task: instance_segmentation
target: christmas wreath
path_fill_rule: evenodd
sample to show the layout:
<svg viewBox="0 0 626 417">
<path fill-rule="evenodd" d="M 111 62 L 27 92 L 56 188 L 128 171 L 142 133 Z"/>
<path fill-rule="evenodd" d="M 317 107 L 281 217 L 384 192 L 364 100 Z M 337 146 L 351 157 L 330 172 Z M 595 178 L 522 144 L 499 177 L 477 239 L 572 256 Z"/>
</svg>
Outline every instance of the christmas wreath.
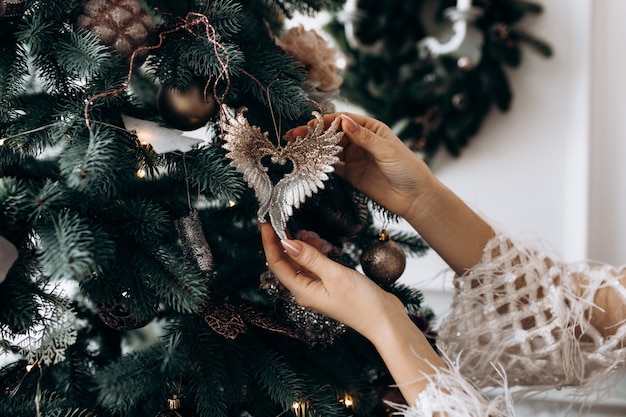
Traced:
<svg viewBox="0 0 626 417">
<path fill-rule="evenodd" d="M 546 57 L 552 55 L 551 46 L 514 26 L 528 15 L 542 13 L 542 7 L 536 3 L 514 0 L 476 0 L 472 3 L 468 0 L 390 0 L 383 2 L 375 0 L 348 1 L 345 12 L 334 17 L 325 28 L 338 44 L 347 60 L 341 93 L 343 98 L 362 107 L 367 112 L 396 129 L 399 136 L 428 162 L 442 145 L 451 155 L 458 156 L 478 130 L 493 104 L 501 111 L 508 111 L 513 95 L 504 68 L 520 66 L 523 43 Z M 436 33 L 437 29 L 451 30 L 452 34 Z M 432 49 L 433 44 L 444 48 Z"/>
</svg>

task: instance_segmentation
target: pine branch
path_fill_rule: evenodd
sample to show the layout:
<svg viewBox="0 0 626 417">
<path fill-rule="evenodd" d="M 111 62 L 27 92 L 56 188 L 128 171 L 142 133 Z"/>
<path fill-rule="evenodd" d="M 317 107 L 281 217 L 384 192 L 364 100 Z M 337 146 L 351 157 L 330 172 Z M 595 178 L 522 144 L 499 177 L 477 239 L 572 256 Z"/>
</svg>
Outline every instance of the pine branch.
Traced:
<svg viewBox="0 0 626 417">
<path fill-rule="evenodd" d="M 209 290 L 209 278 L 203 274 L 191 269 L 181 262 L 181 257 L 170 248 L 160 247 L 150 253 L 149 264 L 143 265 L 141 269 L 145 275 L 150 277 L 150 287 L 153 288 L 157 297 L 177 312 L 186 313 L 198 312 L 208 296 Z"/>
<path fill-rule="evenodd" d="M 133 145 L 128 135 L 124 134 L 120 135 L 118 131 L 96 125 L 93 131 L 87 136 L 76 136 L 67 145 L 59 160 L 62 174 L 66 176 L 68 185 L 94 198 L 104 198 L 114 196 L 120 191 L 120 187 L 132 179 L 137 169 L 136 161 L 129 159 L 129 150 Z"/>
<path fill-rule="evenodd" d="M 37 362 L 45 365 L 57 363 L 65 359 L 65 349 L 75 342 L 77 333 L 75 326 L 75 316 L 69 302 L 63 295 L 59 286 L 47 287 L 34 290 L 34 319 L 26 331 L 15 333 L 11 332 L 5 324 L 0 325 L 0 333 L 3 337 L 5 343 L 10 343 L 31 363 Z"/>
<path fill-rule="evenodd" d="M 100 270 L 101 266 L 113 257 L 114 244 L 106 237 L 104 233 L 91 225 L 76 213 L 64 212 L 46 222 L 40 222 L 37 227 L 37 231 L 41 239 L 41 248 L 40 253 L 42 263 L 46 272 L 53 280 L 66 279 L 72 279 L 80 281 L 87 276 Z"/>
<path fill-rule="evenodd" d="M 209 198 L 214 197 L 221 201 L 237 201 L 241 196 L 247 187 L 240 174 L 237 173 L 225 156 L 225 152 L 222 148 L 215 146 L 208 146 L 199 148 L 190 152 L 182 157 L 191 159 L 189 163 L 178 164 L 178 175 L 182 182 L 187 182 L 192 189 L 199 189 L 201 193 L 206 193 Z"/>
<path fill-rule="evenodd" d="M 69 32 L 68 38 L 60 41 L 55 49 L 58 62 L 64 67 L 64 71 L 76 79 L 85 79 L 91 77 L 99 72 L 101 68 L 109 63 L 113 56 L 108 52 L 108 48 L 102 44 L 97 36 L 85 30 L 79 29 L 78 30 Z"/>
<path fill-rule="evenodd" d="M 399 244 L 404 250 L 408 256 L 412 256 L 419 257 L 424 256 L 430 248 L 424 240 L 418 235 L 414 233 L 403 231 L 402 232 L 392 231 L 390 234 L 391 240 Z"/>
<path fill-rule="evenodd" d="M 243 6 L 236 0 L 211 1 L 210 4 L 209 9 L 206 13 L 209 17 L 210 22 L 220 36 L 227 39 L 235 36 L 242 29 L 241 21 L 243 10 Z"/>
<path fill-rule="evenodd" d="M 173 336 L 167 340 L 164 340 L 144 350 L 137 352 L 133 352 L 108 365 L 100 370 L 96 375 L 99 387 L 99 394 L 98 403 L 106 410 L 112 413 L 128 414 L 143 403 L 147 398 L 161 392 L 163 383 L 168 380 L 179 380 L 178 376 L 187 371 L 189 360 L 186 350 L 180 344 L 180 340 L 177 336 Z"/>
<path fill-rule="evenodd" d="M 282 405 L 284 409 L 288 409 L 295 403 L 303 400 L 302 396 L 304 392 L 305 384 L 304 380 L 295 373 L 276 352 L 269 351 L 259 352 L 259 353 L 253 368 L 258 382 L 266 391 L 268 396 L 275 402 Z"/>
<path fill-rule="evenodd" d="M 29 192 L 28 185 L 26 181 L 11 177 L 0 177 L 0 231 L 6 234 L 16 229 L 16 226 L 23 224 L 24 212 L 28 212 L 29 202 Z"/>
</svg>

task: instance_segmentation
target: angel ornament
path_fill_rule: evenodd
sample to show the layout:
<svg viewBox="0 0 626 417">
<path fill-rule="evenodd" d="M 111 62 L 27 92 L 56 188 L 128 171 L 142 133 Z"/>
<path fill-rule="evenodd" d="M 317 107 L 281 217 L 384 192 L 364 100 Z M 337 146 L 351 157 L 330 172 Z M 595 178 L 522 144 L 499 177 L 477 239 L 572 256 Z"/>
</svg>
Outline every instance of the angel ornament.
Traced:
<svg viewBox="0 0 626 417">
<path fill-rule="evenodd" d="M 315 128 L 309 127 L 306 137 L 299 137 L 283 146 L 276 146 L 270 141 L 268 132 L 262 132 L 258 126 L 251 126 L 244 116 L 246 108 L 242 107 L 233 116 L 226 108 L 222 113 L 221 125 L 224 142 L 223 148 L 229 151 L 226 156 L 231 159 L 231 163 L 253 189 L 260 206 L 257 213 L 258 220 L 265 223 L 267 214 L 276 234 L 282 239 L 287 239 L 285 231 L 288 219 L 293 215 L 293 209 L 297 208 L 315 193 L 324 188 L 324 181 L 329 179 L 328 173 L 335 171 L 332 165 L 339 161 L 338 155 L 343 149 L 338 145 L 344 133 L 338 130 L 341 120 L 339 116 L 325 131 L 322 115 L 317 112 L 312 112 L 318 122 Z M 285 175 L 274 185 L 267 170 L 268 168 L 261 161 L 268 156 L 273 164 L 285 165 L 289 160 L 293 165 L 293 170 Z"/>
</svg>

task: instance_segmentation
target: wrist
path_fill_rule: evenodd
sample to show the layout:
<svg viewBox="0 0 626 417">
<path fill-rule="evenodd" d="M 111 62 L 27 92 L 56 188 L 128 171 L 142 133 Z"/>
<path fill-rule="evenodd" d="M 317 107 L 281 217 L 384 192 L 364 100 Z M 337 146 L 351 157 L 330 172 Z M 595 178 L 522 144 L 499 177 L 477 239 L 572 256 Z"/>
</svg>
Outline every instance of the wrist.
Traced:
<svg viewBox="0 0 626 417">
<path fill-rule="evenodd" d="M 458 275 L 462 275 L 477 264 L 482 259 L 484 246 L 495 235 L 491 226 L 487 223 L 462 200 L 441 182 L 434 177 L 428 181 L 421 196 L 422 201 L 417 203 L 410 216 L 406 218 L 409 223 L 429 245 Z"/>
<path fill-rule="evenodd" d="M 413 198 L 407 211 L 406 215 L 402 216 L 407 222 L 417 229 L 419 225 L 423 224 L 438 215 L 436 207 L 441 206 L 441 201 L 446 190 L 446 188 L 434 175 L 430 174 L 423 177 L 419 188 L 420 190 Z"/>
<path fill-rule="evenodd" d="M 433 348 L 430 343 L 406 312 L 402 303 L 394 296 L 390 294 L 390 302 L 389 309 L 379 321 L 379 325 L 368 338 L 372 343 L 385 363 L 393 378 L 408 403 L 412 405 L 428 384 L 431 376 L 435 375 L 440 368 L 445 368 L 445 364 Z"/>
<path fill-rule="evenodd" d="M 406 325 L 405 318 L 410 320 L 403 304 L 394 294 L 382 290 L 383 300 L 377 313 L 375 312 L 376 317 L 370 319 L 366 328 L 360 332 L 364 336 L 376 347 L 381 346 L 388 342 L 392 332 L 398 325 L 402 324 Z"/>
</svg>

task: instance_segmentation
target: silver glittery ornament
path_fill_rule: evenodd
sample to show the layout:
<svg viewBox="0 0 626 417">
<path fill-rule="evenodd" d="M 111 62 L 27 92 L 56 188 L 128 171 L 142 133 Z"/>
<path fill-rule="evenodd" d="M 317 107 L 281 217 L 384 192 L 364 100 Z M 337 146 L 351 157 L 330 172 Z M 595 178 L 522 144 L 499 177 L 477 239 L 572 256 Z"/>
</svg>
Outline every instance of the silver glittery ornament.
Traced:
<svg viewBox="0 0 626 417">
<path fill-rule="evenodd" d="M 257 216 L 260 222 L 265 222 L 265 216 L 269 214 L 270 221 L 277 235 L 282 239 L 286 239 L 285 229 L 288 220 L 293 214 L 293 208 L 299 208 L 301 203 L 324 187 L 324 181 L 329 179 L 328 173 L 335 171 L 333 165 L 340 160 L 337 155 L 343 150 L 338 144 L 344 134 L 338 130 L 341 120 L 339 116 L 334 120 L 328 129 L 324 130 L 324 122 L 320 113 L 312 112 L 318 122 L 315 128 L 310 127 L 305 138 L 299 137 L 283 146 L 275 146 L 268 138 L 269 134 L 256 126 L 251 126 L 244 116 L 245 108 L 241 108 L 234 116 L 227 110 L 223 111 L 221 125 L 225 142 L 223 146 L 228 152 L 226 156 L 232 160 L 231 164 L 241 173 L 250 186 L 254 189 L 259 205 Z M 262 159 L 269 156 L 272 163 L 284 165 L 290 160 L 294 168 L 274 185 L 271 181 L 267 167 L 263 165 Z"/>
<path fill-rule="evenodd" d="M 193 209 L 189 214 L 174 221 L 175 226 L 178 233 L 180 244 L 186 258 L 197 264 L 200 270 L 207 273 L 212 271 L 213 267 L 213 259 L 211 251 L 203 231 L 198 211 Z"/>
<path fill-rule="evenodd" d="M 266 271 L 261 277 L 261 281 L 260 288 L 266 291 L 269 296 L 273 299 L 276 310 L 285 321 L 288 322 L 300 339 L 312 346 L 319 345 L 327 346 L 334 343 L 335 339 L 346 332 L 346 326 L 342 323 L 317 312 L 299 305 L 292 294 L 282 285 L 271 271 Z"/>
</svg>

